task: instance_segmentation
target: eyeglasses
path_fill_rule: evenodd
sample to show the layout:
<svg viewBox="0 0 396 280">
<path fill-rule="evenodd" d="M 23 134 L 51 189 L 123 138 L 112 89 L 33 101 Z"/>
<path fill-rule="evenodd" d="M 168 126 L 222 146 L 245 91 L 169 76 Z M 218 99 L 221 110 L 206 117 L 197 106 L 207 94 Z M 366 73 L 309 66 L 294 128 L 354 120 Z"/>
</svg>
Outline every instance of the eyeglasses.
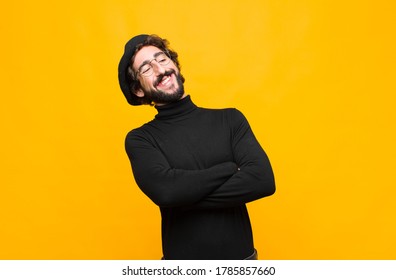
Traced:
<svg viewBox="0 0 396 280">
<path fill-rule="evenodd" d="M 146 62 L 138 69 L 137 74 L 139 74 L 147 77 L 152 75 L 154 71 L 153 69 L 152 62 L 153 61 L 155 60 L 159 65 L 164 66 L 168 64 L 172 60 L 164 53 L 159 53 L 155 58 L 151 60 Z"/>
</svg>

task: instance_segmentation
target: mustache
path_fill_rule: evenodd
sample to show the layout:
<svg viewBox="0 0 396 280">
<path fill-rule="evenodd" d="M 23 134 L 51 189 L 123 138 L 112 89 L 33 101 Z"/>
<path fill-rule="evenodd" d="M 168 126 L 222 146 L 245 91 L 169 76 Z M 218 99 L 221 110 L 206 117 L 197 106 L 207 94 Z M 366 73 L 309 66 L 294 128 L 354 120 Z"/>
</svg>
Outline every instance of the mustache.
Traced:
<svg viewBox="0 0 396 280">
<path fill-rule="evenodd" d="M 158 76 L 156 80 L 154 85 L 155 85 L 156 88 L 158 85 L 162 80 L 165 76 L 169 76 L 173 74 L 177 75 L 176 74 L 176 73 L 174 69 L 171 69 L 164 72 L 164 73 Z"/>
</svg>

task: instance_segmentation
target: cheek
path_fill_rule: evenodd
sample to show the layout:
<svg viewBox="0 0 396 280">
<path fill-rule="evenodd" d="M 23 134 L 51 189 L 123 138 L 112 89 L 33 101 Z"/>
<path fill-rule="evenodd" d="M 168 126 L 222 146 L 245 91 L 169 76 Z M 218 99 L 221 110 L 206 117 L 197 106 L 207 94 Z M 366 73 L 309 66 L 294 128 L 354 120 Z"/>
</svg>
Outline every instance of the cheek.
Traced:
<svg viewBox="0 0 396 280">
<path fill-rule="evenodd" d="M 179 73 L 179 69 L 178 68 L 174 63 L 175 62 L 171 61 L 171 68 L 175 70 L 178 74 Z"/>
<path fill-rule="evenodd" d="M 142 78 L 144 79 L 140 79 L 140 83 L 142 87 L 146 88 L 150 88 L 153 83 L 153 81 L 151 79 L 147 78 Z"/>
</svg>

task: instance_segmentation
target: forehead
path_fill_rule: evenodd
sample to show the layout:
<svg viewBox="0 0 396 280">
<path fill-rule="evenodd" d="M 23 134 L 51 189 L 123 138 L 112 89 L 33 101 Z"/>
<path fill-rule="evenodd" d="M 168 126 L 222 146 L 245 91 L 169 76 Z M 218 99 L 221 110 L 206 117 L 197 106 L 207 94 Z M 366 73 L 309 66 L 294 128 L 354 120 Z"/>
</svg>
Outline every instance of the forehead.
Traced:
<svg viewBox="0 0 396 280">
<path fill-rule="evenodd" d="M 136 69 L 145 61 L 153 59 L 155 54 L 159 53 L 157 52 L 162 52 L 162 50 L 154 46 L 145 46 L 136 53 L 133 65 L 132 65 L 134 69 Z"/>
</svg>

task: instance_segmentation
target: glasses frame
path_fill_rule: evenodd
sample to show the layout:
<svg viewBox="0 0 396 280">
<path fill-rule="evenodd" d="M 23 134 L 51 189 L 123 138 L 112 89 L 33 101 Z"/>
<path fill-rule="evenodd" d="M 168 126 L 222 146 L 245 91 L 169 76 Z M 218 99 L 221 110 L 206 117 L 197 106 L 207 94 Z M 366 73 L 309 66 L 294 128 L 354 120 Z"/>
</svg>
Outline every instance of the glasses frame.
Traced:
<svg viewBox="0 0 396 280">
<path fill-rule="evenodd" d="M 164 66 L 168 65 L 172 59 L 171 58 L 169 54 L 165 52 L 161 52 L 154 55 L 156 56 L 152 59 L 142 64 L 139 68 L 135 73 L 136 77 L 138 75 L 145 77 L 148 77 L 152 75 L 154 73 L 153 68 L 152 62 L 155 61 L 159 64 L 159 65 Z M 149 66 L 149 69 L 146 69 L 148 70 L 144 72 L 150 72 L 147 74 L 143 74 L 143 72 L 141 70 L 145 65 Z M 157 59 L 162 58 L 164 58 L 161 56 L 164 56 L 168 59 L 164 62 L 162 62 Z"/>
</svg>

